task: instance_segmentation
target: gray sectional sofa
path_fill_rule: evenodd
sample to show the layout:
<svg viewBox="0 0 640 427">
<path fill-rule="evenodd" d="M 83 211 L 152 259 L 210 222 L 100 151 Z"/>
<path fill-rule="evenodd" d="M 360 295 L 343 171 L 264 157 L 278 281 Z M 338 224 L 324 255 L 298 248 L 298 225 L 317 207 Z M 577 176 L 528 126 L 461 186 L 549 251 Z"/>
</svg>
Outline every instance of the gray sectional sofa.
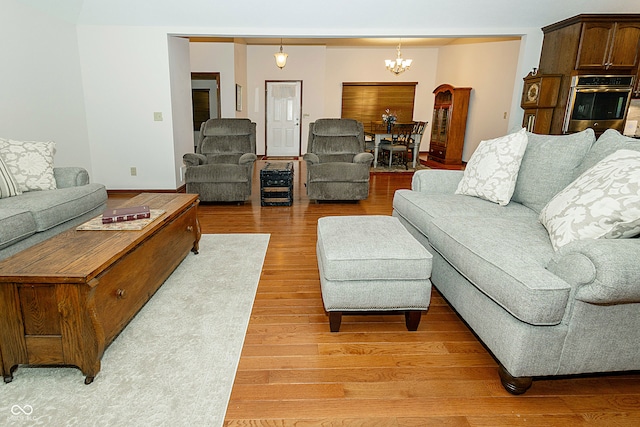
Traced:
<svg viewBox="0 0 640 427">
<path fill-rule="evenodd" d="M 53 168 L 57 189 L 41 191 L 28 191 L 17 196 L 0 199 L 0 259 L 3 259 L 70 228 L 80 224 L 100 214 L 106 208 L 107 194 L 104 184 L 89 183 L 89 175 L 85 169 L 78 167 Z"/>
<path fill-rule="evenodd" d="M 616 150 L 625 149 L 640 151 L 640 141 L 622 136 L 616 131 L 608 130 L 596 140 L 592 130 L 576 134 L 557 136 L 527 134 L 528 140 L 511 200 L 505 207 L 476 197 L 455 193 L 464 171 L 428 170 L 415 172 L 411 190 L 397 190 L 393 202 L 393 214 L 433 254 L 432 283 L 464 320 L 499 362 L 499 373 L 503 386 L 513 394 L 522 394 L 531 386 L 533 377 L 640 370 L 640 238 L 574 240 L 555 251 L 546 228 L 539 221 L 539 214 L 548 201 L 582 173 Z"/>
</svg>

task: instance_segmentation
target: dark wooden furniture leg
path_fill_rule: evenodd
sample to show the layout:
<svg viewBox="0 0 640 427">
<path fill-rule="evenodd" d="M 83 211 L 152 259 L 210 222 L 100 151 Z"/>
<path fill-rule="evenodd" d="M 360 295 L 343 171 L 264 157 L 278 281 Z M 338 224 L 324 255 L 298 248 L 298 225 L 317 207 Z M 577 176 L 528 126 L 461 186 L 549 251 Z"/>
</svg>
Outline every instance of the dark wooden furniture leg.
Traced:
<svg viewBox="0 0 640 427">
<path fill-rule="evenodd" d="M 409 310 L 405 312 L 405 320 L 406 326 L 408 331 L 417 331 L 421 318 L 422 311 L 418 310 Z"/>
<path fill-rule="evenodd" d="M 500 363 L 499 370 L 499 374 L 501 382 L 504 388 L 510 393 L 514 395 L 519 395 L 524 393 L 531 387 L 532 383 L 532 377 L 513 377 Z"/>
<path fill-rule="evenodd" d="M 340 326 L 341 324 L 342 312 L 336 311 L 331 311 L 333 312 L 329 312 L 330 330 L 332 332 L 339 332 Z"/>
</svg>

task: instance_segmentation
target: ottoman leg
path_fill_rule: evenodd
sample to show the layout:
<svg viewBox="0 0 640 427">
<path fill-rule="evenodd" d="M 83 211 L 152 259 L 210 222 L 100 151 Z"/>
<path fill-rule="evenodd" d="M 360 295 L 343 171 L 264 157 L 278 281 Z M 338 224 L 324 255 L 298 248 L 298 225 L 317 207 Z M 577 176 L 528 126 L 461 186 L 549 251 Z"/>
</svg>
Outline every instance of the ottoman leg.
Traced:
<svg viewBox="0 0 640 427">
<path fill-rule="evenodd" d="M 422 311 L 418 310 L 409 310 L 405 312 L 405 321 L 407 330 L 412 331 L 417 331 L 421 318 Z"/>
<path fill-rule="evenodd" d="M 336 311 L 331 311 L 330 313 L 329 311 L 330 331 L 333 332 L 339 332 L 340 326 L 341 324 L 342 312 Z"/>
</svg>

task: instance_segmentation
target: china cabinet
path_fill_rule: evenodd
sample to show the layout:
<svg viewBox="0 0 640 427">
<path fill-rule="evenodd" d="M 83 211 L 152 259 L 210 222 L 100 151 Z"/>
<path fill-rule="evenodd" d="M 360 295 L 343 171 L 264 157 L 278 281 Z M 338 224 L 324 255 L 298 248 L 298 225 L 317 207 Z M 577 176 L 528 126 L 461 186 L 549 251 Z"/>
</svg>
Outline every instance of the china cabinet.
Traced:
<svg viewBox="0 0 640 427">
<path fill-rule="evenodd" d="M 471 88 L 467 87 L 461 87 L 457 88 L 447 84 L 443 84 L 437 87 L 434 91 L 435 96 L 429 154 L 428 159 L 445 164 L 462 164 L 462 156 Z"/>
</svg>

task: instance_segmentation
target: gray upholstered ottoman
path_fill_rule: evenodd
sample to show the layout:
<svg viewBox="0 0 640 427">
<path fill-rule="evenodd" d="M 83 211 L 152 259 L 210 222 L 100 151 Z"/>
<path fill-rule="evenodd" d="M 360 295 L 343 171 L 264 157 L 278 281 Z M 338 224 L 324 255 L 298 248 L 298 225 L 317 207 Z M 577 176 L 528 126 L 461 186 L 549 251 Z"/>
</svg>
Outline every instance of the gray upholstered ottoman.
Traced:
<svg viewBox="0 0 640 427">
<path fill-rule="evenodd" d="M 422 311 L 427 310 L 430 302 L 432 256 L 402 225 L 397 218 L 389 216 L 370 216 L 341 216 L 323 217 L 318 220 L 317 235 L 317 255 L 323 300 L 325 309 L 329 314 L 331 332 L 339 331 L 343 312 L 384 311 L 404 311 L 407 329 L 413 331 L 418 328 Z"/>
</svg>

